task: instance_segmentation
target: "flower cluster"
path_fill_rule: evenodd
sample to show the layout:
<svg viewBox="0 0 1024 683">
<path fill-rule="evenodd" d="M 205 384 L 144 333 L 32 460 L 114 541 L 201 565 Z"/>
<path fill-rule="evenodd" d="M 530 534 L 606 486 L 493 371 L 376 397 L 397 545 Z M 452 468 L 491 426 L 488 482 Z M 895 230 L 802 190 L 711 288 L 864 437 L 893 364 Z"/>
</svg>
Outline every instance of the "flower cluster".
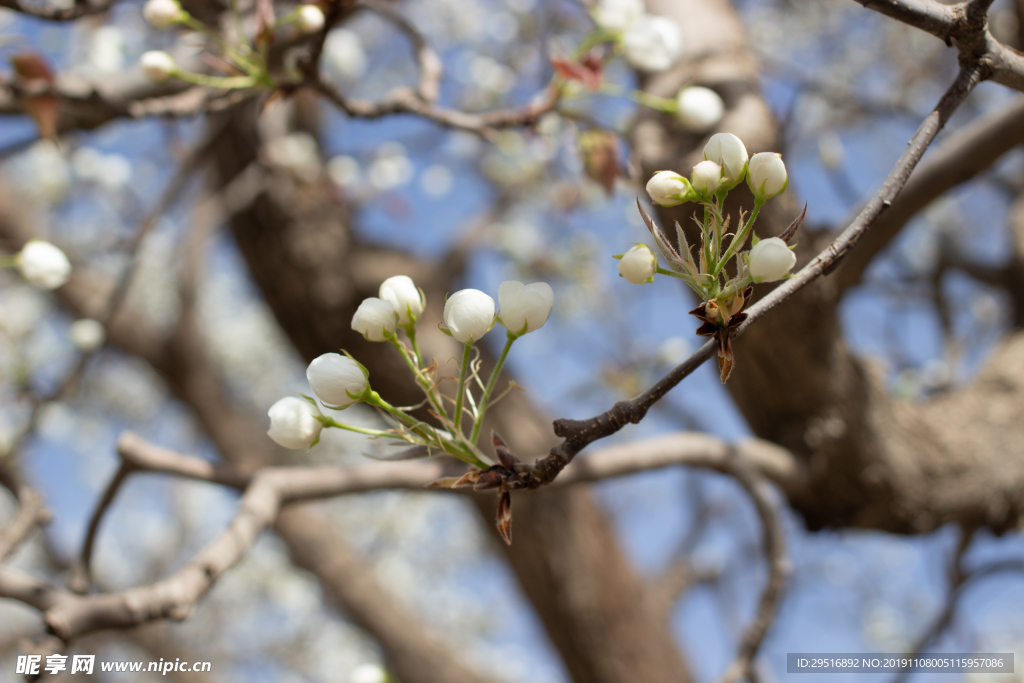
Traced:
<svg viewBox="0 0 1024 683">
<path fill-rule="evenodd" d="M 780 154 L 764 151 L 749 158 L 742 140 L 730 133 L 720 133 L 711 137 L 704 149 L 703 160 L 694 167 L 689 179 L 673 171 L 659 171 L 647 182 L 647 192 L 655 203 L 669 208 L 692 201 L 703 206 L 703 219 L 693 216 L 700 229 L 700 244 L 691 247 L 681 226 L 676 224 L 677 248 L 640 206 L 641 214 L 670 270 L 659 268 L 655 252 L 645 245 L 639 243 L 617 258 L 619 274 L 632 284 L 652 283 L 655 274 L 665 274 L 682 280 L 701 297 L 702 304 L 690 312 L 703 322 L 697 335 L 714 337 L 718 341 L 721 378 L 724 383 L 732 370 L 731 336 L 747 316 L 743 311 L 750 302 L 754 284 L 779 280 L 788 277 L 797 260 L 787 242 L 799 227 L 800 218 L 781 236 L 759 240 L 752 230 L 760 209 L 766 201 L 784 192 L 788 183 L 787 172 Z M 736 233 L 728 233 L 729 218 L 722 214 L 728 192 L 745 180 L 754 197 L 754 206 L 748 218 L 740 212 L 740 227 Z M 749 250 L 743 251 L 749 237 L 752 245 Z"/>
<path fill-rule="evenodd" d="M 290 449 L 310 448 L 318 442 L 323 427 L 336 427 L 409 445 L 399 458 L 423 457 L 442 451 L 471 465 L 471 471 L 459 478 L 437 482 L 436 486 L 498 489 L 498 528 L 507 542 L 511 542 L 511 489 L 519 485 L 526 468 L 509 453 L 498 435 L 491 436 L 500 465 L 477 446 L 486 410 L 503 397 L 492 394 L 513 341 L 544 326 L 551 312 L 554 298 L 552 288 L 545 282 L 529 284 L 508 280 L 498 287 L 498 312 L 492 297 L 477 289 L 464 289 L 448 297 L 439 329 L 464 345 L 455 397 L 440 392 L 436 362 L 427 366 L 416 339 L 416 327 L 426 307 L 425 295 L 408 276 L 400 275 L 388 278 L 380 286 L 378 297 L 367 298 L 358 306 L 350 326 L 370 341 L 393 344 L 423 392 L 436 426 L 423 422 L 409 413 L 411 409 L 392 406 L 370 387 L 368 370 L 348 354 L 327 353 L 311 361 L 306 376 L 314 397 L 285 397 L 269 408 L 271 425 L 268 434 L 277 444 Z M 480 361 L 471 361 L 472 348 L 497 322 L 506 327 L 506 343 L 485 385 L 479 374 Z M 339 411 L 361 402 L 376 408 L 391 422 L 393 429 L 381 430 L 345 424 L 323 414 L 321 407 Z M 399 339 L 398 332 L 403 331 L 408 344 Z M 479 387 L 478 396 L 474 396 L 473 386 Z"/>
<path fill-rule="evenodd" d="M 408 276 L 400 275 L 388 278 L 380 286 L 378 297 L 367 298 L 357 307 L 350 326 L 370 341 L 393 344 L 424 393 L 438 426 L 428 425 L 386 402 L 371 388 L 367 369 L 348 354 L 327 353 L 313 360 L 307 368 L 307 378 L 314 397 L 284 397 L 269 410 L 271 425 L 268 435 L 277 443 L 289 449 L 309 448 L 318 443 L 322 427 L 335 427 L 400 441 L 419 447 L 425 455 L 434 450 L 443 451 L 476 467 L 487 467 L 494 462 L 476 446 L 486 410 L 501 397 L 492 399 L 493 390 L 513 341 L 545 325 L 553 305 L 553 291 L 547 283 L 525 284 L 506 280 L 498 289 L 499 313 L 491 296 L 475 289 L 464 289 L 447 298 L 440 330 L 465 345 L 454 400 L 439 391 L 435 365 L 427 366 L 416 341 L 416 326 L 426 307 L 425 295 Z M 506 345 L 486 385 L 478 376 L 479 363 L 470 361 L 472 347 L 498 322 L 506 328 Z M 395 427 L 387 432 L 344 424 L 322 413 L 321 407 L 338 411 L 360 402 L 379 408 L 391 419 Z M 469 384 L 475 384 L 482 389 L 477 399 Z M 462 425 L 467 416 L 471 422 L 468 435 Z M 398 331 L 404 332 L 408 345 L 398 337 Z"/>
<path fill-rule="evenodd" d="M 181 26 L 207 34 L 223 47 L 225 60 L 243 76 L 220 77 L 188 72 L 181 68 L 170 53 L 163 51 L 148 51 L 141 56 L 139 64 L 144 74 L 153 81 L 160 83 L 174 77 L 190 83 L 226 89 L 273 85 L 266 60 L 266 49 L 276 29 L 280 27 L 294 26 L 300 34 L 313 34 L 323 29 L 326 19 L 322 9 L 314 4 L 302 4 L 289 14 L 279 19 L 258 11 L 256 33 L 252 44 L 243 36 L 239 36 L 239 44 L 229 44 L 215 31 L 190 15 L 180 4 L 178 0 L 148 0 L 143 7 L 143 17 L 156 29 L 166 29 L 176 26 Z"/>
<path fill-rule="evenodd" d="M 602 36 L 616 39 L 626 61 L 635 68 L 647 72 L 665 71 L 678 61 L 683 51 L 683 40 L 677 24 L 668 18 L 646 14 L 643 0 L 600 0 L 592 10 L 592 16 Z"/>
</svg>

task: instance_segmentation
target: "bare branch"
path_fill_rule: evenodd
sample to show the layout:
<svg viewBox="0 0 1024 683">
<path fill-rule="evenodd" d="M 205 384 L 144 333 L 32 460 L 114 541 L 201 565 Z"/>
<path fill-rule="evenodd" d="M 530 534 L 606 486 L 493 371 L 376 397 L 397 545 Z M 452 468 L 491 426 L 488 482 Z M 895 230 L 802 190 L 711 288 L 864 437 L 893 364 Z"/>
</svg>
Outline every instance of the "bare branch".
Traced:
<svg viewBox="0 0 1024 683">
<path fill-rule="evenodd" d="M 531 125 L 546 113 L 552 111 L 557 103 L 557 92 L 549 89 L 528 105 L 520 109 L 507 109 L 481 113 L 471 113 L 435 105 L 423 100 L 418 93 L 407 87 L 399 87 L 389 92 L 378 102 L 346 97 L 333 84 L 321 78 L 308 84 L 346 114 L 353 117 L 374 119 L 388 115 L 401 113 L 416 114 L 446 127 L 475 133 L 490 139 L 498 129 L 519 126 Z"/>
<path fill-rule="evenodd" d="M 13 521 L 5 527 L 0 530 L 0 563 L 10 556 L 28 536 L 35 527 L 50 522 L 50 514 L 44 505 L 42 497 L 32 489 L 21 482 L 5 467 L 0 464 L 0 483 L 7 488 L 16 496 L 18 503 L 18 511 Z"/>
<path fill-rule="evenodd" d="M 384 463 L 353 467 L 263 468 L 250 475 L 237 469 L 157 447 L 128 432 L 119 439 L 118 452 L 124 464 L 94 515 L 95 524 L 129 471 L 161 472 L 245 490 L 237 515 L 226 530 L 176 573 L 155 583 L 117 593 L 80 596 L 8 567 L 0 567 L 0 597 L 14 598 L 41 610 L 50 629 L 65 641 L 99 630 L 131 627 L 157 619 L 185 619 L 221 574 L 238 562 L 262 531 L 274 523 L 283 505 L 381 489 L 419 490 L 451 471 L 443 461 Z M 786 452 L 766 442 L 749 440 L 732 447 L 715 438 L 697 434 L 677 434 L 600 451 L 565 472 L 554 485 L 565 486 L 678 464 L 706 467 L 734 475 L 751 494 L 766 525 L 766 550 L 773 564 L 781 551 L 781 533 L 767 528 L 775 513 L 758 482 L 771 477 L 791 485 L 802 477 Z M 769 580 L 771 602 L 763 597 L 759 615 L 768 614 L 782 587 L 777 580 Z M 755 652 L 766 625 L 745 640 Z"/>
<path fill-rule="evenodd" d="M 427 103 L 435 103 L 440 93 L 440 83 L 443 76 L 443 63 L 434 51 L 430 47 L 422 34 L 404 17 L 390 5 L 376 0 L 363 0 L 356 3 L 357 7 L 364 7 L 381 15 L 396 25 L 411 41 L 416 55 L 416 60 L 420 71 L 419 78 L 418 95 Z"/>
<path fill-rule="evenodd" d="M 779 512 L 763 477 L 739 462 L 734 462 L 730 472 L 750 495 L 762 524 L 764 549 L 768 564 L 769 575 L 760 597 L 755 617 L 743 634 L 735 659 L 720 679 L 718 683 L 731 683 L 752 677 L 753 662 L 769 629 L 774 622 L 790 570 L 790 563 L 786 555 L 785 538 Z"/>
</svg>

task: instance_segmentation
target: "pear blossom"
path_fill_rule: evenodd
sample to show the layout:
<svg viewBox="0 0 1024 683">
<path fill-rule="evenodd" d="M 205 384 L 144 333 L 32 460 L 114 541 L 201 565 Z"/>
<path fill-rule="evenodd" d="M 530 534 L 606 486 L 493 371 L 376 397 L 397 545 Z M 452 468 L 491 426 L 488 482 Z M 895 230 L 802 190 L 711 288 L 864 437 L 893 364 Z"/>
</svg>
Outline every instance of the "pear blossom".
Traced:
<svg viewBox="0 0 1024 683">
<path fill-rule="evenodd" d="M 414 324 L 424 310 L 425 301 L 422 294 L 416 286 L 410 277 L 403 275 L 389 277 L 380 285 L 379 294 L 380 299 L 391 303 L 399 316 L 398 325 L 404 327 Z"/>
<path fill-rule="evenodd" d="M 140 66 L 147 77 L 154 82 L 161 82 L 166 80 L 177 72 L 178 68 L 174 59 L 168 52 L 162 51 L 149 51 L 144 53 L 140 58 Z"/>
<path fill-rule="evenodd" d="M 352 319 L 351 329 L 361 333 L 367 339 L 371 341 L 384 341 L 390 336 L 394 334 L 398 324 L 399 314 L 392 302 L 378 298 L 371 297 L 364 300 L 357 309 Z"/>
<path fill-rule="evenodd" d="M 323 425 L 317 418 L 322 415 L 317 406 L 310 401 L 296 397 L 286 397 L 276 402 L 268 411 L 271 422 L 271 426 L 267 433 L 270 438 L 283 447 L 290 449 L 297 449 L 308 448 L 317 442 Z"/>
<path fill-rule="evenodd" d="M 780 154 L 772 152 L 763 152 L 754 155 L 750 160 L 747 177 L 747 182 L 756 200 L 763 202 L 784 192 L 788 183 L 788 175 Z"/>
<path fill-rule="evenodd" d="M 706 160 L 701 162 L 694 166 L 691 178 L 691 182 L 694 190 L 707 197 L 713 195 L 718 187 L 722 176 L 722 170 L 720 165 L 713 161 Z"/>
<path fill-rule="evenodd" d="M 710 138 L 703 151 L 703 158 L 717 163 L 722 167 L 723 179 L 719 185 L 720 189 L 732 189 L 742 180 L 747 169 L 748 157 L 747 151 L 742 141 L 736 136 L 730 133 L 717 133 Z"/>
<path fill-rule="evenodd" d="M 316 5 L 307 4 L 299 7 L 296 14 L 296 22 L 300 30 L 304 33 L 313 33 L 318 31 L 325 25 L 325 17 L 323 11 Z"/>
<path fill-rule="evenodd" d="M 147 22 L 156 28 L 161 29 L 167 28 L 177 23 L 183 17 L 183 11 L 177 0 L 148 0 L 143 8 L 143 15 Z"/>
<path fill-rule="evenodd" d="M 719 94 L 710 88 L 699 86 L 691 86 L 681 90 L 677 97 L 677 117 L 683 128 L 696 132 L 706 131 L 716 125 L 723 117 L 725 110 L 724 102 Z"/>
<path fill-rule="evenodd" d="M 357 402 L 368 387 L 368 373 L 361 365 L 349 357 L 336 353 L 327 353 L 316 358 L 307 366 L 306 376 L 311 388 L 318 399 L 330 408 L 337 409 L 345 408 Z"/>
<path fill-rule="evenodd" d="M 494 300 L 486 294 L 476 289 L 464 289 L 453 294 L 446 302 L 443 314 L 445 324 L 452 336 L 457 340 L 464 343 L 471 343 L 477 341 L 490 330 L 494 319 L 495 305 Z"/>
<path fill-rule="evenodd" d="M 348 679 L 348 683 L 387 683 L 388 679 L 387 673 L 380 665 L 374 664 L 362 664 L 354 669 L 351 673 Z"/>
<path fill-rule="evenodd" d="M 796 262 L 796 257 L 783 240 L 776 237 L 761 240 L 750 249 L 747 259 L 749 273 L 755 282 L 772 282 L 782 279 L 792 269 Z"/>
<path fill-rule="evenodd" d="M 632 23 L 623 35 L 621 42 L 625 58 L 630 65 L 640 70 L 648 72 L 657 72 L 666 70 L 679 60 L 683 50 L 683 42 L 681 33 L 675 22 L 664 17 L 644 15 Z"/>
<path fill-rule="evenodd" d="M 501 323 L 511 332 L 516 335 L 525 334 L 536 330 L 543 326 L 551 313 L 554 296 L 552 288 L 546 282 L 539 282 L 526 285 L 517 281 L 505 281 L 499 286 L 498 293 Z"/>
<path fill-rule="evenodd" d="M 66 283 L 70 276 L 71 270 L 71 264 L 62 250 L 48 242 L 41 240 L 29 240 L 15 258 L 15 265 L 23 277 L 32 284 L 42 289 L 51 290 L 60 287 Z"/>
<path fill-rule="evenodd" d="M 79 351 L 86 352 L 91 352 L 102 346 L 105 340 L 105 329 L 102 323 L 96 320 L 87 318 L 78 320 L 72 323 L 69 329 L 68 335 L 73 344 Z"/>
<path fill-rule="evenodd" d="M 659 171 L 653 175 L 646 185 L 646 189 L 651 198 L 655 203 L 667 207 L 679 205 L 689 200 L 691 191 L 690 183 L 686 178 L 673 171 Z"/>
<path fill-rule="evenodd" d="M 596 25 L 601 28 L 608 31 L 621 31 L 626 29 L 635 21 L 646 14 L 643 0 L 600 0 L 591 12 Z"/>
<path fill-rule="evenodd" d="M 645 244 L 637 244 L 627 251 L 620 259 L 617 267 L 620 275 L 632 284 L 638 285 L 652 282 L 657 269 L 657 258 L 653 251 Z"/>
</svg>

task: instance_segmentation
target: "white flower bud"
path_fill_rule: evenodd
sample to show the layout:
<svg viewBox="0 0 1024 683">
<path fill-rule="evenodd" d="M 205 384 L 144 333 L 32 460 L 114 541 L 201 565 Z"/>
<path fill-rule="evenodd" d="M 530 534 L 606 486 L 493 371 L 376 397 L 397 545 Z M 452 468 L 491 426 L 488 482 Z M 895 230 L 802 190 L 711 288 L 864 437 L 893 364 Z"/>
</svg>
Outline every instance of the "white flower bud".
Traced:
<svg viewBox="0 0 1024 683">
<path fill-rule="evenodd" d="M 311 388 L 318 399 L 330 408 L 339 409 L 345 408 L 357 402 L 368 386 L 367 373 L 357 362 L 346 356 L 335 353 L 328 353 L 315 358 L 307 367 L 306 376 Z"/>
<path fill-rule="evenodd" d="M 694 190 L 707 197 L 712 196 L 718 187 L 722 177 L 722 170 L 720 165 L 713 161 L 706 160 L 698 163 L 693 169 L 691 180 Z"/>
<path fill-rule="evenodd" d="M 390 303 L 399 314 L 399 326 L 405 327 L 415 322 L 423 312 L 425 303 L 422 294 L 417 288 L 412 279 L 404 275 L 398 275 L 386 279 L 381 285 L 379 291 L 379 298 Z"/>
<path fill-rule="evenodd" d="M 397 327 L 399 315 L 393 304 L 389 301 L 371 297 L 366 299 L 360 304 L 351 321 L 351 329 L 361 333 L 367 339 L 371 341 L 385 341 L 387 337 L 393 335 Z"/>
<path fill-rule="evenodd" d="M 712 136 L 704 149 L 703 159 L 717 162 L 722 168 L 723 178 L 718 187 L 732 190 L 743 178 L 748 164 L 748 153 L 742 141 L 736 136 L 730 133 L 719 133 Z"/>
<path fill-rule="evenodd" d="M 313 33 L 319 31 L 324 25 L 325 21 L 325 17 L 322 10 L 318 6 L 308 4 L 300 7 L 297 11 L 296 22 L 300 30 L 304 33 Z"/>
<path fill-rule="evenodd" d="M 546 282 L 539 282 L 526 285 L 517 281 L 504 281 L 498 289 L 501 322 L 511 332 L 518 335 L 525 334 L 536 330 L 543 326 L 551 313 L 554 297 L 552 288 Z"/>
<path fill-rule="evenodd" d="M 69 338 L 78 350 L 84 352 L 90 352 L 95 350 L 102 346 L 105 340 L 105 328 L 101 322 L 91 319 L 80 319 L 72 323 L 69 329 Z"/>
<path fill-rule="evenodd" d="M 633 22 L 623 35 L 621 42 L 626 60 L 634 68 L 649 72 L 657 72 L 666 70 L 678 60 L 683 51 L 683 42 L 681 33 L 675 22 L 664 17 L 645 15 Z"/>
<path fill-rule="evenodd" d="M 140 66 L 147 77 L 154 82 L 161 82 L 166 80 L 177 72 L 178 68 L 174 59 L 170 54 L 164 51 L 147 51 L 140 58 Z"/>
<path fill-rule="evenodd" d="M 40 288 L 50 290 L 55 289 L 66 283 L 70 276 L 72 266 L 63 251 L 48 242 L 40 240 L 31 240 L 25 244 L 21 251 L 15 258 L 15 264 L 22 276 L 30 283 Z"/>
<path fill-rule="evenodd" d="M 782 279 L 792 269 L 796 262 L 796 256 L 781 238 L 774 237 L 761 240 L 749 250 L 747 261 L 750 273 L 755 282 L 772 282 Z"/>
<path fill-rule="evenodd" d="M 176 0 L 148 0 L 143 8 L 143 15 L 147 22 L 156 28 L 161 29 L 167 28 L 177 23 L 182 18 L 183 14 L 182 10 L 179 4 Z"/>
<path fill-rule="evenodd" d="M 592 11 L 593 20 L 598 27 L 608 31 L 621 31 L 626 29 L 635 21 L 645 14 L 644 0 L 600 0 Z"/>
<path fill-rule="evenodd" d="M 659 171 L 653 175 L 646 185 L 646 189 L 651 198 L 655 203 L 668 207 L 679 205 L 689 200 L 691 189 L 689 181 L 684 177 L 673 171 Z"/>
<path fill-rule="evenodd" d="M 754 155 L 750 160 L 747 177 L 747 182 L 756 200 L 764 201 L 784 192 L 788 183 L 788 175 L 780 154 L 771 152 L 763 152 Z"/>
<path fill-rule="evenodd" d="M 645 244 L 637 244 L 625 253 L 620 259 L 617 267 L 620 275 L 632 284 L 638 285 L 653 282 L 657 267 L 657 258 L 653 251 Z"/>
<path fill-rule="evenodd" d="M 682 89 L 679 93 L 677 99 L 677 117 L 683 128 L 696 132 L 706 131 L 714 126 L 722 119 L 725 109 L 724 101 L 714 90 L 701 86 L 692 86 Z"/>
<path fill-rule="evenodd" d="M 388 679 L 386 672 L 382 667 L 376 664 L 362 664 L 354 669 L 349 676 L 348 683 L 387 683 Z"/>
<path fill-rule="evenodd" d="M 315 418 L 322 414 L 314 403 L 298 397 L 286 397 L 276 402 L 268 411 L 271 422 L 267 435 L 284 448 L 293 449 L 309 448 L 318 440 L 323 424 Z"/>
<path fill-rule="evenodd" d="M 492 298 L 479 290 L 471 289 L 466 289 L 455 293 L 446 302 L 443 314 L 444 321 L 449 331 L 456 340 L 465 343 L 471 343 L 479 340 L 492 326 L 495 309 L 495 304 Z"/>
</svg>

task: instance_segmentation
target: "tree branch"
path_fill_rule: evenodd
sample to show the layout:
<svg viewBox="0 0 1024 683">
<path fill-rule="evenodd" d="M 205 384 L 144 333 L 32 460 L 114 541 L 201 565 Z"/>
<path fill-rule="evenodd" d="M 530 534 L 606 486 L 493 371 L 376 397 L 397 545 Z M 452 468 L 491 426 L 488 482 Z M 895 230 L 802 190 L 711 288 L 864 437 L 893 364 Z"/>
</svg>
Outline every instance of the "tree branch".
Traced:
<svg viewBox="0 0 1024 683">
<path fill-rule="evenodd" d="M 8 567 L 0 567 L 0 597 L 13 598 L 42 610 L 50 630 L 65 642 L 99 630 L 133 627 L 157 619 L 185 619 L 221 574 L 238 562 L 262 531 L 274 523 L 284 505 L 382 489 L 420 490 L 450 471 L 443 461 L 382 463 L 351 467 L 263 468 L 249 474 L 231 466 L 220 465 L 158 447 L 128 432 L 119 439 L 118 452 L 123 462 L 93 516 L 95 525 L 129 472 L 155 472 L 215 483 L 244 491 L 237 515 L 226 530 L 176 573 L 152 584 L 117 593 L 80 596 Z M 785 452 L 775 446 L 751 439 L 732 447 L 715 438 L 697 434 L 678 434 L 599 451 L 567 471 L 554 485 L 566 486 L 678 464 L 711 468 L 735 476 L 752 497 L 765 525 L 765 544 L 773 569 L 754 625 L 749 629 L 742 652 L 755 653 L 781 588 L 775 565 L 784 551 L 776 515 L 761 482 L 771 476 L 789 484 L 800 476 Z"/>
</svg>

